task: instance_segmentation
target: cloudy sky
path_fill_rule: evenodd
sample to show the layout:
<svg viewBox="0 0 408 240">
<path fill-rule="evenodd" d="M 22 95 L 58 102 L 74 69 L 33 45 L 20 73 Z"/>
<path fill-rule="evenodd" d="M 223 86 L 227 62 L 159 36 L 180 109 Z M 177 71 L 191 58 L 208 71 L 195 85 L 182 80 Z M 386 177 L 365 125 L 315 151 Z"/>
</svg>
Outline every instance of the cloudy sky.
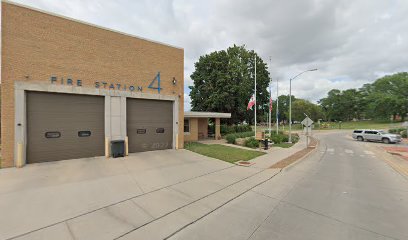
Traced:
<svg viewBox="0 0 408 240">
<path fill-rule="evenodd" d="M 288 94 L 290 77 L 306 69 L 319 68 L 318 72 L 310 72 L 293 81 L 292 91 L 295 96 L 315 101 L 323 97 L 332 88 L 344 89 L 359 87 L 384 75 L 408 70 L 408 0 L 220 0 L 114 0 L 14 0 L 16 2 L 84 21 L 121 31 L 181 47 L 185 49 L 185 89 L 186 111 L 189 107 L 188 86 L 193 85 L 190 77 L 199 56 L 215 50 L 222 50 L 234 44 L 241 45 L 245 44 L 248 49 L 254 49 L 266 62 L 270 63 L 270 70 L 273 80 L 279 79 L 279 94 Z"/>
</svg>

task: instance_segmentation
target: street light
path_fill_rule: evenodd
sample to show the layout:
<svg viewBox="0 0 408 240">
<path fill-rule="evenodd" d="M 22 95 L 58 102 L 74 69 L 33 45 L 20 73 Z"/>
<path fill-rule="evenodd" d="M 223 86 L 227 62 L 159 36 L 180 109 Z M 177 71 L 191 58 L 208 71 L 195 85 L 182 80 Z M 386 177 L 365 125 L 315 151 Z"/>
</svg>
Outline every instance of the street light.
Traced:
<svg viewBox="0 0 408 240">
<path fill-rule="evenodd" d="M 305 71 L 304 71 L 291 78 L 290 79 L 290 91 L 289 108 L 289 143 L 292 143 L 291 130 L 292 121 L 291 116 L 291 111 L 292 113 L 291 106 L 291 81 L 298 77 L 299 76 L 306 72 L 315 71 L 319 70 L 317 69 L 310 69 Z"/>
</svg>

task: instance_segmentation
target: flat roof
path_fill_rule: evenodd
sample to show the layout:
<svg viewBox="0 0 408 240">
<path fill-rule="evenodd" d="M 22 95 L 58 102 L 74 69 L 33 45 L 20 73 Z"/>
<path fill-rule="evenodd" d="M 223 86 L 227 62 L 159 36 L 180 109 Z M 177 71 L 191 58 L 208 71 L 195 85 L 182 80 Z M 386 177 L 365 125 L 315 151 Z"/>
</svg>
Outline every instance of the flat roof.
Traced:
<svg viewBox="0 0 408 240">
<path fill-rule="evenodd" d="M 116 33 L 140 39 L 146 41 L 174 48 L 184 50 L 183 48 L 173 45 L 153 40 L 142 37 L 135 35 L 123 32 L 109 28 L 94 24 L 80 20 L 69 17 L 55 13 L 44 10 L 26 5 L 18 3 L 8 0 L 1 0 L 2 3 L 5 3 L 32 10 L 42 13 L 61 18 L 72 21 L 90 26 L 104 30 L 105 30 Z"/>
<path fill-rule="evenodd" d="M 210 112 L 205 112 L 187 111 L 189 112 L 184 112 L 184 117 L 191 118 L 231 118 L 231 113 Z"/>
</svg>

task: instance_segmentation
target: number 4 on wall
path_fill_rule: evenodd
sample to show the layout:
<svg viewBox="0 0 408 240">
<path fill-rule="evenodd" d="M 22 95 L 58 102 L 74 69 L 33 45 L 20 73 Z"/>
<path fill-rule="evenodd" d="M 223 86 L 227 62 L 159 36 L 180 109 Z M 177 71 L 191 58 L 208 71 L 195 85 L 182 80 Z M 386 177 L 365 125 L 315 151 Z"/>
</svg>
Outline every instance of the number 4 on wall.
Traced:
<svg viewBox="0 0 408 240">
<path fill-rule="evenodd" d="M 153 89 L 157 89 L 159 94 L 160 94 L 160 90 L 162 89 L 160 86 L 160 73 L 159 71 L 153 80 L 148 87 L 149 88 Z M 152 86 L 154 85 L 157 80 L 157 87 Z"/>
</svg>

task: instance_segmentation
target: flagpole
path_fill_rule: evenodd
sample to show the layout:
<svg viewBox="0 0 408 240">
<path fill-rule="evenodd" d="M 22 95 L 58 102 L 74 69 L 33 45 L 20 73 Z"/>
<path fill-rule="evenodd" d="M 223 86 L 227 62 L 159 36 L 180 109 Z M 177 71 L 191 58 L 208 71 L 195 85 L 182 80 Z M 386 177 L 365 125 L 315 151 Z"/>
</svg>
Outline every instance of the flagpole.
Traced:
<svg viewBox="0 0 408 240">
<path fill-rule="evenodd" d="M 257 94 L 256 89 L 256 53 L 255 55 L 255 60 L 254 58 L 255 66 L 255 88 L 254 86 L 255 90 L 254 88 L 255 94 L 254 96 L 255 100 L 255 112 L 254 110 L 255 118 L 254 116 L 255 120 L 254 118 L 255 122 L 255 129 L 254 127 L 255 133 L 255 138 L 256 136 L 256 132 L 257 122 L 256 115 L 257 111 L 257 107 L 256 92 Z"/>
<path fill-rule="evenodd" d="M 269 135 L 271 138 L 271 114 L 272 98 L 272 91 L 271 87 L 272 83 L 272 78 L 270 79 L 269 88 L 270 97 L 269 102 L 269 123 L 268 121 L 269 127 L 268 125 L 269 131 Z M 270 69 L 271 63 L 271 57 L 269 57 L 270 62 L 269 67 Z"/>
<path fill-rule="evenodd" d="M 271 137 L 271 112 L 272 96 L 272 88 L 271 90 L 272 79 L 270 80 L 269 89 L 270 96 L 269 101 L 269 119 L 268 124 L 269 134 Z"/>
<path fill-rule="evenodd" d="M 279 95 L 278 90 L 278 77 L 277 79 L 277 90 L 276 95 L 277 93 L 276 98 L 276 106 L 277 104 L 276 109 L 276 134 L 278 134 L 279 130 L 279 117 L 278 113 L 279 115 L 278 106 L 279 101 L 278 99 Z"/>
</svg>

